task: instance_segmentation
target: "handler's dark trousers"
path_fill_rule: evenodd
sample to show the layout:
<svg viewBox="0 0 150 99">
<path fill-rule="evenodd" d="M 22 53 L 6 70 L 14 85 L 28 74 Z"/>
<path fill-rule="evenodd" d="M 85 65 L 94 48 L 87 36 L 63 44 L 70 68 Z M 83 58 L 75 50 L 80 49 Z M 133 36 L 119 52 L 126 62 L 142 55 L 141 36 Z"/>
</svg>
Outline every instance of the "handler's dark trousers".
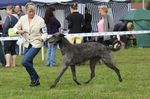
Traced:
<svg viewBox="0 0 150 99">
<path fill-rule="evenodd" d="M 0 61 L 3 66 L 7 65 L 6 64 L 5 56 L 4 53 L 1 42 L 0 43 Z"/>
<path fill-rule="evenodd" d="M 36 55 L 37 55 L 40 50 L 40 48 L 33 48 L 31 44 L 28 48 L 25 48 L 24 53 L 23 60 L 22 61 L 22 65 L 25 67 L 31 78 L 36 79 L 40 78 L 39 77 L 33 66 L 33 60 Z"/>
</svg>

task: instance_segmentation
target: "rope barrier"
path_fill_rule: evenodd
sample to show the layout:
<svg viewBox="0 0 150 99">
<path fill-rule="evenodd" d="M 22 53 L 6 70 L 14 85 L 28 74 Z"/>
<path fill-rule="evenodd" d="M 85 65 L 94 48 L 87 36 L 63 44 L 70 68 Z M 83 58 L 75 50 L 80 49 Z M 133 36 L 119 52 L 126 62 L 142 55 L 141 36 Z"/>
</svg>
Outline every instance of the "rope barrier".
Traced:
<svg viewBox="0 0 150 99">
<path fill-rule="evenodd" d="M 92 36 L 101 36 L 116 35 L 121 35 L 136 34 L 145 34 L 150 33 L 150 30 L 141 30 L 139 31 L 124 31 L 110 32 L 100 32 L 86 33 L 71 33 L 73 34 L 63 33 L 67 36 L 65 37 L 75 37 L 80 36 L 78 37 Z M 13 40 L 17 40 L 22 38 L 20 37 L 0 37 L 0 41 Z M 49 34 L 47 38 L 50 38 L 52 36 L 50 35 Z"/>
<path fill-rule="evenodd" d="M 113 35 L 117 35 L 118 40 L 120 40 L 120 35 L 124 35 L 135 34 L 145 34 L 150 33 L 150 30 L 141 30 L 139 31 L 121 31 L 117 32 L 119 31 L 115 32 L 101 32 L 87 33 L 71 33 L 73 34 L 63 33 L 67 36 L 65 37 L 78 37 L 93 36 L 104 36 Z M 0 41 L 3 41 L 16 40 L 22 39 L 24 37 L 0 37 Z M 44 61 L 44 55 L 42 52 L 42 61 Z M 53 35 L 48 35 L 47 38 L 49 38 Z M 43 53 L 44 49 L 42 46 L 42 51 Z M 21 49 L 21 44 L 20 47 Z M 1 32 L 0 34 L 2 34 Z"/>
</svg>

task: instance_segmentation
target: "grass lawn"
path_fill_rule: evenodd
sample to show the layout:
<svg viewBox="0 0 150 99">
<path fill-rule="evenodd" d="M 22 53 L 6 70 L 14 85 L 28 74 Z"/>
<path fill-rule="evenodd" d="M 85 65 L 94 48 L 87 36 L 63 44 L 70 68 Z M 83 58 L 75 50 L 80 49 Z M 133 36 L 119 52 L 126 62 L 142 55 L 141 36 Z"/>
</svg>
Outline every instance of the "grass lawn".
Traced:
<svg viewBox="0 0 150 99">
<path fill-rule="evenodd" d="M 55 89 L 50 89 L 49 87 L 58 74 L 60 70 L 61 66 L 61 57 L 59 49 L 57 52 L 57 60 L 58 66 L 56 67 L 46 67 L 42 61 L 41 60 L 41 56 L 40 54 L 36 57 L 34 62 L 36 70 L 40 76 L 40 78 L 41 86 L 31 88 L 28 86 L 30 81 L 27 73 L 24 68 L 20 65 L 21 63 L 21 57 L 17 57 L 17 65 L 19 66 L 12 68 L 8 68 L 0 67 L 0 99 L 150 99 L 150 49 L 146 48 L 143 49 L 131 48 L 132 49 L 122 50 L 118 52 L 114 52 L 112 53 L 117 66 L 120 70 L 123 78 L 123 82 L 120 83 L 115 73 L 104 65 L 100 65 L 98 64 L 96 68 L 96 77 L 87 85 L 82 84 L 81 86 L 76 85 L 75 82 L 73 82 L 71 73 L 70 68 L 66 71 L 58 85 Z M 79 81 L 83 83 L 85 81 L 89 78 L 89 68 L 86 64 L 85 66 L 77 66 L 77 77 Z"/>
</svg>

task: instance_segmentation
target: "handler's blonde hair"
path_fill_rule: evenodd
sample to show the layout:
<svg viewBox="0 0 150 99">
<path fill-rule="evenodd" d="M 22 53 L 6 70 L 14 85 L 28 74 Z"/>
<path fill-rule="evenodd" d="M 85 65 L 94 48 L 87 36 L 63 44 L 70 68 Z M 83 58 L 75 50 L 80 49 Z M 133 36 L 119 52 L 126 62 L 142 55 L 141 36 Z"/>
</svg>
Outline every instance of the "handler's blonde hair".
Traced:
<svg viewBox="0 0 150 99">
<path fill-rule="evenodd" d="M 105 5 L 100 5 L 102 6 L 98 6 L 98 10 L 103 10 L 104 12 L 108 13 L 108 7 Z"/>
<path fill-rule="evenodd" d="M 28 3 L 27 3 L 25 7 L 26 7 L 26 9 L 27 13 L 31 12 L 35 12 L 36 8 L 35 4 L 31 2 L 30 2 Z"/>
</svg>

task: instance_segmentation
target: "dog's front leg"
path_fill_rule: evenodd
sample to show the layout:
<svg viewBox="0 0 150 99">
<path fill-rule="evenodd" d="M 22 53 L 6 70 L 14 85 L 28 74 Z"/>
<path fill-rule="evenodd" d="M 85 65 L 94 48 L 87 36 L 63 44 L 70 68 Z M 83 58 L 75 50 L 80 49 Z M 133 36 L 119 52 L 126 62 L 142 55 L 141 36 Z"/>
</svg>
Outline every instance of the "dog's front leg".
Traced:
<svg viewBox="0 0 150 99">
<path fill-rule="evenodd" d="M 70 68 L 71 66 L 72 75 L 73 79 L 77 85 L 81 85 L 77 80 L 76 76 L 76 72 L 75 65 L 71 65 Z"/>
<path fill-rule="evenodd" d="M 53 83 L 50 87 L 51 88 L 55 88 L 61 77 L 67 69 L 68 67 L 69 66 L 64 66 L 61 70 L 59 74 Z"/>
<path fill-rule="evenodd" d="M 95 69 L 96 63 L 101 59 L 99 58 L 94 58 L 90 60 L 90 72 L 91 70 L 90 79 L 89 80 L 84 83 L 87 84 L 95 77 Z"/>
</svg>

